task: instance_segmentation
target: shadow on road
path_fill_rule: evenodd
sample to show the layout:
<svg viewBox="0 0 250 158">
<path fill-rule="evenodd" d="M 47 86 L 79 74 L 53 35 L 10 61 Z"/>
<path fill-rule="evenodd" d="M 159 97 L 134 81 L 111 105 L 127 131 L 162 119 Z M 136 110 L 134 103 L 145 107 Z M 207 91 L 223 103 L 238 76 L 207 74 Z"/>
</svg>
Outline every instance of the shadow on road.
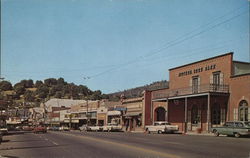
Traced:
<svg viewBox="0 0 250 158">
<path fill-rule="evenodd" d="M 7 135 L 20 135 L 25 133 L 27 132 L 19 131 L 11 131 L 6 134 Z"/>
<path fill-rule="evenodd" d="M 19 158 L 15 156 L 2 155 L 0 155 L 0 158 Z"/>
<path fill-rule="evenodd" d="M 2 140 L 2 143 L 9 142 L 11 140 Z M 1 158 L 1 157 L 0 156 L 0 158 Z"/>
<path fill-rule="evenodd" d="M 11 150 L 26 149 L 33 149 L 48 148 L 55 148 L 63 146 L 67 146 L 65 145 L 48 145 L 44 146 L 33 146 L 19 147 L 12 147 L 4 148 L 0 149 L 0 151 L 3 150 Z"/>
<path fill-rule="evenodd" d="M 43 140 L 39 140 L 41 139 L 37 140 L 29 140 L 15 141 L 16 140 L 13 141 L 7 140 L 11 143 L 12 142 L 12 143 L 21 142 L 32 142 L 41 141 L 45 141 Z"/>
</svg>

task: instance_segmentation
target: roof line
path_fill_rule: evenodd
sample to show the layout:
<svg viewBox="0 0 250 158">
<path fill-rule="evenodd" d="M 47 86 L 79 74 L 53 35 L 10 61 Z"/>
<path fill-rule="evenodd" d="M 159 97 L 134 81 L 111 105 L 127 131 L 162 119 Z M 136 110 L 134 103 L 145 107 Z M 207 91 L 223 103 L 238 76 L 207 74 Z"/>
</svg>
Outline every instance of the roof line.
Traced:
<svg viewBox="0 0 250 158">
<path fill-rule="evenodd" d="M 183 67 L 187 66 L 201 62 L 202 62 L 213 59 L 220 57 L 229 55 L 233 55 L 233 52 L 228 52 L 230 53 L 227 53 L 220 55 L 205 59 L 194 62 L 180 66 L 172 68 L 169 69 L 169 71 Z"/>
<path fill-rule="evenodd" d="M 233 62 L 246 64 L 250 64 L 250 62 L 240 61 L 238 61 L 234 60 Z"/>
</svg>

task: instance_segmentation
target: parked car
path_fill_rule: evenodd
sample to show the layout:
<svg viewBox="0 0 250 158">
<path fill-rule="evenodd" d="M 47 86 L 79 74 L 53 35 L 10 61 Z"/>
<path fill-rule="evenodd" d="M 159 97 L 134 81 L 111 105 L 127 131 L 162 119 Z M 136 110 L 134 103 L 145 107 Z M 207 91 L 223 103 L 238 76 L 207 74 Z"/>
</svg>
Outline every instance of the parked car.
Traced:
<svg viewBox="0 0 250 158">
<path fill-rule="evenodd" d="M 55 131 L 59 131 L 59 127 L 55 126 L 51 126 L 53 127 L 47 127 L 47 130 Z"/>
<path fill-rule="evenodd" d="M 7 127 L 2 127 L 1 126 L 0 131 L 2 134 L 3 135 L 7 135 L 8 134 L 8 130 Z"/>
<path fill-rule="evenodd" d="M 242 121 L 233 121 L 229 122 L 226 122 L 223 126 L 219 127 L 217 127 L 211 128 L 211 131 L 215 134 L 213 135 L 218 136 L 222 134 L 223 135 L 229 135 L 227 136 L 231 135 L 237 137 L 237 138 L 241 136 L 246 135 L 250 136 L 250 122 Z"/>
<path fill-rule="evenodd" d="M 107 124 L 109 125 L 103 126 L 103 131 L 109 131 L 107 132 L 112 131 L 122 131 L 122 126 L 116 123 L 116 124 L 111 123 Z"/>
<path fill-rule="evenodd" d="M 88 131 L 89 130 L 87 125 L 83 125 L 79 127 L 79 130 L 82 131 Z"/>
<path fill-rule="evenodd" d="M 47 132 L 47 128 L 44 126 L 38 126 L 34 128 L 33 131 L 35 133 L 46 133 Z"/>
<path fill-rule="evenodd" d="M 61 126 L 60 128 L 59 126 L 59 131 L 69 131 L 71 129 L 69 127 L 65 126 Z"/>
<path fill-rule="evenodd" d="M 102 131 L 103 129 L 103 127 L 101 126 L 91 125 L 93 126 L 88 126 L 87 129 L 87 131 Z"/>
<path fill-rule="evenodd" d="M 173 133 L 178 131 L 179 129 L 178 125 L 172 125 L 168 122 L 162 121 L 161 121 L 154 122 L 154 125 L 145 126 L 145 128 L 146 132 L 150 133 L 152 132 L 156 132 L 160 134 L 163 133 Z"/>
<path fill-rule="evenodd" d="M 22 126 L 16 126 L 15 129 L 17 131 L 21 131 L 23 129 Z"/>
<path fill-rule="evenodd" d="M 22 129 L 24 131 L 33 131 L 34 127 L 32 126 L 23 126 Z"/>
<path fill-rule="evenodd" d="M 1 131 L 0 134 L 0 145 L 3 140 L 3 135 Z"/>
</svg>

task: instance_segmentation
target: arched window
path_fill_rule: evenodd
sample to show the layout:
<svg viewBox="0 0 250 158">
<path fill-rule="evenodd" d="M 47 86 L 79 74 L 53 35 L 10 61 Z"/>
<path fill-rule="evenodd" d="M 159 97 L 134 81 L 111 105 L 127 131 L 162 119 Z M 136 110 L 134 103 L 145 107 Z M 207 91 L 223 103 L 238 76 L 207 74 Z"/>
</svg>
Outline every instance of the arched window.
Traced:
<svg viewBox="0 0 250 158">
<path fill-rule="evenodd" d="M 239 120 L 242 121 L 250 121 L 250 118 L 248 116 L 249 111 L 248 110 L 249 106 L 248 108 L 248 104 L 246 100 L 242 100 L 239 104 Z"/>
<path fill-rule="evenodd" d="M 159 107 L 155 109 L 156 119 L 156 121 L 165 121 L 165 116 L 166 112 L 164 108 L 163 107 Z"/>
</svg>

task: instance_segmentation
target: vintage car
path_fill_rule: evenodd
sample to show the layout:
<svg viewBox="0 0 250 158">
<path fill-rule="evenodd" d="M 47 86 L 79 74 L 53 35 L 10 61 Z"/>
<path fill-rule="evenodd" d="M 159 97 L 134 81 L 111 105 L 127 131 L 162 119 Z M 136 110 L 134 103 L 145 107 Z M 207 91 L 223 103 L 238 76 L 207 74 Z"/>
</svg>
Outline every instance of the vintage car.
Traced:
<svg viewBox="0 0 250 158">
<path fill-rule="evenodd" d="M 31 131 L 35 128 L 32 126 L 23 126 L 22 129 L 24 131 Z"/>
<path fill-rule="evenodd" d="M 112 131 L 122 131 L 122 126 L 116 123 L 110 123 L 105 126 L 103 126 L 103 131 L 109 131 L 107 132 Z"/>
<path fill-rule="evenodd" d="M 3 140 L 3 135 L 1 131 L 0 134 L 0 145 Z"/>
<path fill-rule="evenodd" d="M 61 126 L 60 128 L 59 126 L 59 131 L 69 131 L 71 129 L 67 126 Z"/>
<path fill-rule="evenodd" d="M 87 129 L 87 131 L 102 131 L 103 129 L 103 127 L 101 126 L 91 125 L 93 126 L 88 126 Z"/>
<path fill-rule="evenodd" d="M 179 128 L 177 125 L 172 125 L 168 122 L 162 121 L 161 121 L 154 122 L 154 125 L 145 126 L 145 131 L 148 133 L 157 132 L 158 134 L 165 133 L 173 133 L 178 132 Z"/>
<path fill-rule="evenodd" d="M 83 125 L 79 127 L 79 130 L 82 131 L 88 131 L 88 126 L 87 125 Z"/>
<path fill-rule="evenodd" d="M 47 128 L 43 126 L 37 126 L 33 129 L 33 133 L 46 133 L 47 132 Z"/>
<path fill-rule="evenodd" d="M 0 131 L 2 134 L 3 135 L 7 135 L 8 134 L 8 130 L 7 127 L 2 127 L 1 126 Z"/>
<path fill-rule="evenodd" d="M 222 135 L 226 135 L 230 136 L 230 135 L 234 136 L 238 138 L 238 137 L 246 135 L 250 136 L 250 122 L 242 121 L 233 121 L 229 122 L 226 122 L 223 126 L 219 127 L 217 127 L 211 128 L 211 130 L 214 134 L 216 136 Z"/>
</svg>

